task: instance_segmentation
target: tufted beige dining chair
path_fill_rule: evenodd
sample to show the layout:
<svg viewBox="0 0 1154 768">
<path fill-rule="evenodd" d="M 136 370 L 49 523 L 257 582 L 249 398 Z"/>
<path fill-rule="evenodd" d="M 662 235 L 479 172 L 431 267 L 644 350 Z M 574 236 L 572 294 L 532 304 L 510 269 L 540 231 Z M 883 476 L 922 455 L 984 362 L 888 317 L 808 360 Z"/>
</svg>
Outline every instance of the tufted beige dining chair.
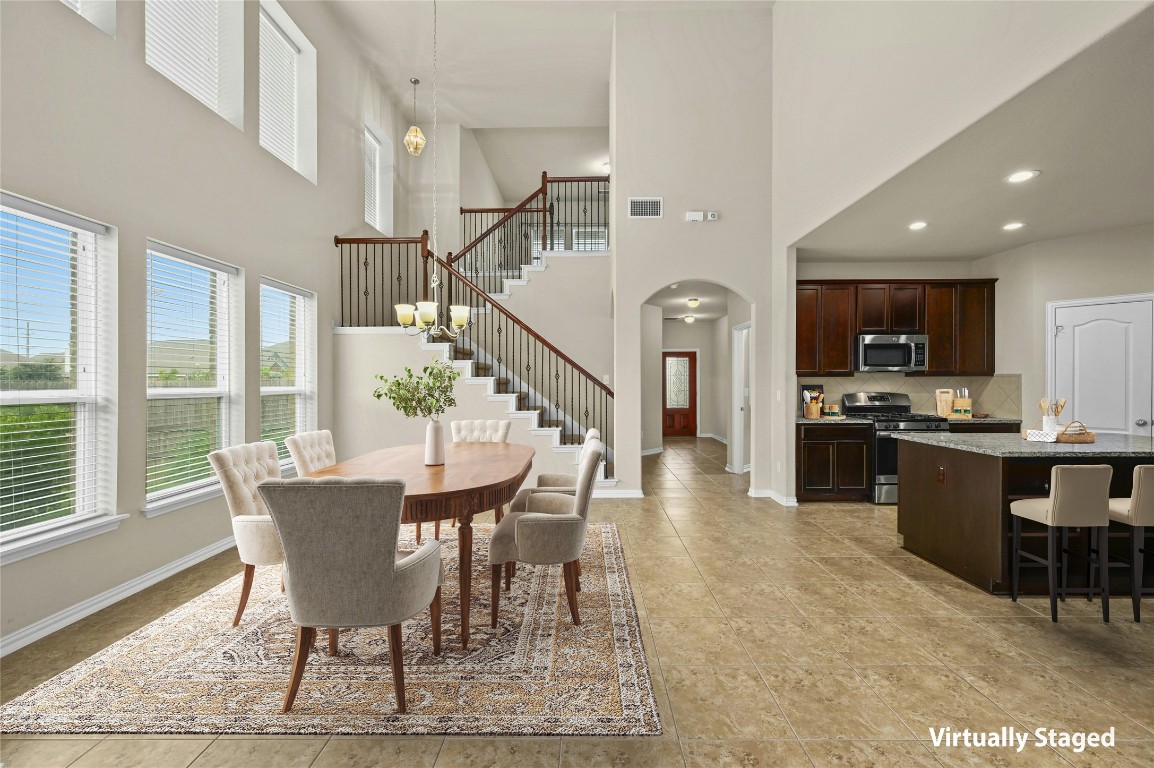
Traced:
<svg viewBox="0 0 1154 768">
<path fill-rule="evenodd" d="M 283 550 L 273 522 L 256 487 L 265 480 L 281 478 L 280 463 L 274 441 L 266 441 L 229 447 L 209 453 L 208 459 L 221 482 L 231 517 L 233 530 L 240 559 L 245 566 L 241 596 L 232 626 L 238 626 L 250 595 L 256 566 L 275 565 L 284 562 Z"/>
<path fill-rule="evenodd" d="M 577 483 L 577 475 L 560 473 L 541 473 L 537 479 L 537 484 L 535 488 L 524 488 L 519 491 L 510 505 L 510 511 L 524 511 L 527 498 L 530 494 L 541 492 L 560 493 L 575 493 L 575 487 Z M 587 431 L 584 442 L 578 453 L 578 465 L 580 463 L 585 451 L 592 441 L 601 441 L 601 435 L 598 429 L 592 428 Z"/>
<path fill-rule="evenodd" d="M 416 552 L 396 553 L 405 486 L 403 480 L 391 479 L 329 477 L 268 480 L 259 489 L 283 542 L 286 562 L 285 583 L 290 614 L 298 629 L 292 671 L 281 712 L 291 711 L 319 627 L 388 627 L 388 638 L 398 713 L 406 713 L 401 623 L 430 608 L 433 654 L 441 654 L 441 586 L 444 576 L 439 541 L 426 541 Z M 335 636 L 330 629 L 330 644 Z"/>
<path fill-rule="evenodd" d="M 1128 498 L 1110 498 L 1109 503 L 1109 520 L 1130 526 L 1130 546 L 1131 592 L 1134 622 L 1140 622 L 1141 598 L 1143 594 L 1151 594 L 1153 590 L 1143 589 L 1144 563 L 1144 555 L 1146 555 L 1145 534 L 1148 527 L 1154 526 L 1154 465 L 1136 465 L 1133 475 L 1132 495 Z"/>
<path fill-rule="evenodd" d="M 525 511 L 511 512 L 495 527 L 490 543 L 489 555 L 492 583 L 491 627 L 497 627 L 502 566 L 508 563 L 562 564 L 567 599 L 574 625 L 580 624 L 577 596 L 579 575 L 577 569 L 588 525 L 588 514 L 596 471 L 604 454 L 604 445 L 595 439 L 586 446 L 577 477 L 576 491 L 572 494 L 542 492 L 529 495 Z M 509 587 L 509 569 L 505 569 L 507 591 Z"/>
<path fill-rule="evenodd" d="M 285 439 L 285 444 L 293 460 L 298 476 L 303 476 L 332 465 L 336 463 L 336 456 L 331 430 L 319 430 L 290 436 Z"/>
</svg>

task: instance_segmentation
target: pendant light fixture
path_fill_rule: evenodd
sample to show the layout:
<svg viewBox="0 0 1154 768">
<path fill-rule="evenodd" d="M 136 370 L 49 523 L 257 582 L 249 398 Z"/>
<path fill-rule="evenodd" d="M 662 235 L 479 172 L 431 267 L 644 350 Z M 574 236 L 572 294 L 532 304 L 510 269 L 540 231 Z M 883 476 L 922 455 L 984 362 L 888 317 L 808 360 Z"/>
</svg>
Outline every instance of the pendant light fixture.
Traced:
<svg viewBox="0 0 1154 768">
<path fill-rule="evenodd" d="M 421 129 L 416 124 L 416 95 L 417 87 L 420 82 L 418 78 L 409 78 L 413 88 L 413 123 L 407 132 L 404 138 L 404 144 L 409 154 L 415 157 L 419 156 L 426 143 L 426 139 Z"/>
</svg>

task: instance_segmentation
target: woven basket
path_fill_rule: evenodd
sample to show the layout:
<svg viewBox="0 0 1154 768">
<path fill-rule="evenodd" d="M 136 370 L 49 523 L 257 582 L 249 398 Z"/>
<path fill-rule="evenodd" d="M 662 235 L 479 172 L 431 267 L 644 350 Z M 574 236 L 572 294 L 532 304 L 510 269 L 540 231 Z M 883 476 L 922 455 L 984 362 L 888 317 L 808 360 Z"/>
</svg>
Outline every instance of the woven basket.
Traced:
<svg viewBox="0 0 1154 768">
<path fill-rule="evenodd" d="M 1086 426 L 1083 422 L 1075 420 L 1066 425 L 1057 435 L 1056 442 L 1060 443 L 1081 444 L 1089 444 L 1095 442 L 1095 433 L 1088 431 L 1073 433 L 1068 431 L 1073 424 L 1078 424 L 1085 430 Z"/>
</svg>

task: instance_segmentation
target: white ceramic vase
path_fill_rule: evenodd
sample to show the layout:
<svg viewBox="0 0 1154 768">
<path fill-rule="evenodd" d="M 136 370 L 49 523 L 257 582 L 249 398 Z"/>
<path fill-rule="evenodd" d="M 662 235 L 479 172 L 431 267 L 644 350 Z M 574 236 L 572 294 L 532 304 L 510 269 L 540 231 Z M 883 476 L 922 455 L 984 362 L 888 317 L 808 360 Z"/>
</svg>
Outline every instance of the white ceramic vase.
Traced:
<svg viewBox="0 0 1154 768">
<path fill-rule="evenodd" d="M 443 426 L 435 416 L 429 422 L 426 429 L 425 464 L 431 466 L 441 465 L 445 464 Z"/>
</svg>

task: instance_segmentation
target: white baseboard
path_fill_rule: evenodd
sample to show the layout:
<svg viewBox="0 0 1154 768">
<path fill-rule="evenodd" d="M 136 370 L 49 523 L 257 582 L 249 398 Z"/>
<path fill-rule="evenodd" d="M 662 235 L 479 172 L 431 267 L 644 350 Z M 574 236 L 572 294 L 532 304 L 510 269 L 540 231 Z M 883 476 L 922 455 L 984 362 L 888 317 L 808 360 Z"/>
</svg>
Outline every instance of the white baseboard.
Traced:
<svg viewBox="0 0 1154 768">
<path fill-rule="evenodd" d="M 594 489 L 593 498 L 630 499 L 640 499 L 645 497 L 641 490 L 621 489 L 612 489 L 598 490 Z"/>
<path fill-rule="evenodd" d="M 700 433 L 697 437 L 704 438 L 710 438 L 719 442 L 723 444 L 728 444 L 727 439 L 718 435 L 710 433 Z"/>
<path fill-rule="evenodd" d="M 236 540 L 231 536 L 179 559 L 56 613 L 33 624 L 0 637 L 0 656 L 4 656 L 163 580 L 185 569 L 234 546 Z"/>
<path fill-rule="evenodd" d="M 644 449 L 640 452 L 642 456 L 655 455 L 663 452 L 663 447 L 658 447 L 656 448 Z"/>
<path fill-rule="evenodd" d="M 794 507 L 798 506 L 797 498 L 783 495 L 776 492 L 771 489 L 760 489 L 750 488 L 748 494 L 750 497 L 761 498 L 768 498 L 786 507 Z"/>
<path fill-rule="evenodd" d="M 743 474 L 751 472 L 751 465 L 749 464 L 744 465 L 744 469 L 739 473 L 730 463 L 725 466 L 725 470 L 730 473 L 737 474 Z"/>
</svg>

